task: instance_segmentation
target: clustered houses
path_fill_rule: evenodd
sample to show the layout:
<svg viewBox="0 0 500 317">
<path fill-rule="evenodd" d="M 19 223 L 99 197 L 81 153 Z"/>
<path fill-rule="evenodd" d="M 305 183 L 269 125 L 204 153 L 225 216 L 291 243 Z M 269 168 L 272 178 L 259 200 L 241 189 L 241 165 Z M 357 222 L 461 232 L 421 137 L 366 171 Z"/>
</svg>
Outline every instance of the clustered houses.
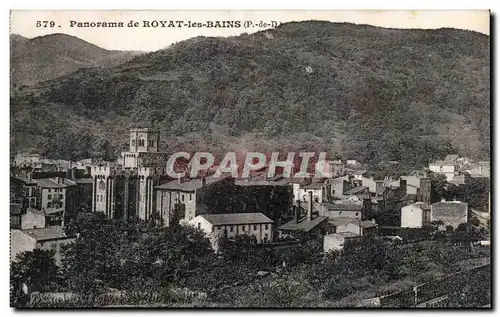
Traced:
<svg viewBox="0 0 500 317">
<path fill-rule="evenodd" d="M 447 182 L 454 183 L 459 185 L 469 182 L 471 178 L 490 178 L 490 163 L 487 161 L 483 161 L 475 162 L 467 158 L 459 157 L 461 156 L 455 154 L 453 155 L 447 155 L 444 160 L 438 160 L 429 164 L 429 170 L 434 173 L 446 176 Z"/>
<path fill-rule="evenodd" d="M 268 177 L 268 165 L 251 172 L 249 178 L 213 177 L 213 168 L 198 178 L 179 177 L 174 179 L 167 174 L 168 153 L 158 152 L 160 139 L 157 131 L 145 128 L 130 129 L 129 150 L 122 153 L 117 162 L 93 163 L 89 160 L 74 162 L 44 159 L 36 155 L 17 155 L 16 160 L 17 169 L 11 178 L 11 226 L 15 240 L 27 249 L 46 246 L 45 240 L 57 245 L 66 243 L 71 238 L 63 236 L 62 226 L 79 211 L 103 212 L 108 218 L 125 220 L 138 219 L 154 222 L 157 226 L 170 226 L 175 223 L 197 227 L 205 232 L 217 251 L 221 238 L 232 239 L 246 234 L 257 243 L 271 243 L 294 240 L 304 235 L 324 241 L 324 251 L 342 249 L 346 241 L 352 241 L 377 232 L 378 224 L 368 217 L 391 201 L 401 204 L 401 227 L 418 228 L 437 220 L 454 227 L 467 220 L 468 205 L 458 202 L 431 202 L 431 180 L 423 173 L 418 172 L 395 179 L 374 179 L 356 160 L 348 160 L 345 165 L 341 160 L 330 161 L 329 175 L 317 180 L 308 174 L 300 178 Z M 450 154 L 443 160 L 429 165 L 429 170 L 445 175 L 450 182 L 467 181 L 467 177 L 489 177 L 489 164 L 482 162 L 475 163 Z"/>
</svg>

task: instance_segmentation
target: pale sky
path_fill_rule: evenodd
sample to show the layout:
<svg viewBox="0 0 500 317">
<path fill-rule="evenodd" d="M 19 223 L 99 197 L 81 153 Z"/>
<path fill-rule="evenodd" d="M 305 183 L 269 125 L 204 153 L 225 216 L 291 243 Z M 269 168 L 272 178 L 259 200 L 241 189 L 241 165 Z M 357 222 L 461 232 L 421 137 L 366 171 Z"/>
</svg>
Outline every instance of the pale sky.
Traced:
<svg viewBox="0 0 500 317">
<path fill-rule="evenodd" d="M 276 21 L 281 23 L 294 21 L 317 20 L 363 24 L 392 28 L 417 28 L 422 29 L 453 28 L 477 31 L 489 35 L 490 31 L 490 12 L 485 10 L 455 11 L 294 11 L 290 10 L 276 11 L 161 11 L 157 10 L 139 11 L 120 11 L 11 11 L 11 34 L 18 34 L 30 38 L 55 33 L 63 33 L 75 36 L 106 49 L 124 50 L 152 51 L 168 47 L 170 44 L 198 36 L 231 36 L 243 33 L 252 33 L 265 29 L 257 27 L 242 28 L 189 28 L 185 27 L 179 28 L 143 27 L 143 21 L 175 21 L 182 20 L 185 24 L 189 21 L 204 23 L 208 21 L 250 21 L 254 23 L 261 21 L 267 22 Z M 70 21 L 83 22 L 124 22 L 125 28 L 86 28 L 70 27 Z M 54 27 L 42 27 L 37 27 L 37 21 L 54 21 Z M 139 23 L 140 27 L 128 28 L 127 24 L 132 20 Z"/>
</svg>

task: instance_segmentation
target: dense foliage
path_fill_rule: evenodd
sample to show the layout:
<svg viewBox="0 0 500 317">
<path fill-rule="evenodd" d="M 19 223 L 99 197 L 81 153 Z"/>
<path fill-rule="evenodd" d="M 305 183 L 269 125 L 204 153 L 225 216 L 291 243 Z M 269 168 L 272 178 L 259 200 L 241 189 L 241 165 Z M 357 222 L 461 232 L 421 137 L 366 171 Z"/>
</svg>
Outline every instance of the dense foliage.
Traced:
<svg viewBox="0 0 500 317">
<path fill-rule="evenodd" d="M 487 36 L 472 32 L 448 29 L 430 30 L 397 30 L 353 25 L 311 21 L 285 24 L 273 30 L 227 38 L 196 38 L 181 42 L 167 49 L 140 56 L 111 70 L 83 69 L 33 89 L 16 90 L 11 101 L 13 150 L 33 148 L 43 154 L 61 158 L 96 156 L 107 157 L 126 147 L 128 136 L 126 129 L 136 125 L 147 126 L 156 121 L 163 135 L 162 149 L 172 151 L 180 147 L 219 151 L 235 148 L 249 150 L 324 150 L 347 157 L 354 157 L 365 163 L 376 163 L 383 160 L 399 160 L 406 167 L 418 167 L 454 149 L 463 155 L 488 158 L 490 122 L 489 101 L 489 40 Z M 58 146 L 53 141 L 68 143 L 68 147 Z M 90 142 L 80 140 L 81 135 L 90 137 Z M 79 152 L 72 151 L 79 146 L 86 149 Z M 59 129 L 46 128 L 49 123 Z"/>
</svg>

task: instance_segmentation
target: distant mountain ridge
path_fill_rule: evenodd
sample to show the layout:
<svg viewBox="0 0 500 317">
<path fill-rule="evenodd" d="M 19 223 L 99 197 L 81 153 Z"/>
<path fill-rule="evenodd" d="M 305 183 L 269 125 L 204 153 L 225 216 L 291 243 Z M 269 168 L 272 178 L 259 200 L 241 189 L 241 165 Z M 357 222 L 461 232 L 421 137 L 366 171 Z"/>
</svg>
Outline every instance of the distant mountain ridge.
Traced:
<svg viewBox="0 0 500 317">
<path fill-rule="evenodd" d="M 488 36 L 475 32 L 451 29 L 425 30 L 400 30 L 342 23 L 308 21 L 283 24 L 276 29 L 226 38 L 197 37 L 172 45 L 167 49 L 137 56 L 126 62 L 105 70 L 85 68 L 54 79 L 31 90 L 20 89 L 13 94 L 11 105 L 11 125 L 16 136 L 15 149 L 31 148 L 50 157 L 73 158 L 116 153 L 128 146 L 127 128 L 155 124 L 162 130 L 162 150 L 171 151 L 182 149 L 224 151 L 228 149 L 239 149 L 265 151 L 280 150 L 324 149 L 371 164 L 386 160 L 398 160 L 410 166 L 423 166 L 429 161 L 453 152 L 464 155 L 487 159 L 490 151 L 490 41 Z"/>
<path fill-rule="evenodd" d="M 127 61 L 141 52 L 113 51 L 107 50 L 70 35 L 56 33 L 31 39 L 15 34 L 10 35 L 11 81 L 14 85 L 23 84 L 31 85 L 35 83 L 52 79 L 71 73 L 83 67 L 107 67 L 114 66 Z"/>
</svg>

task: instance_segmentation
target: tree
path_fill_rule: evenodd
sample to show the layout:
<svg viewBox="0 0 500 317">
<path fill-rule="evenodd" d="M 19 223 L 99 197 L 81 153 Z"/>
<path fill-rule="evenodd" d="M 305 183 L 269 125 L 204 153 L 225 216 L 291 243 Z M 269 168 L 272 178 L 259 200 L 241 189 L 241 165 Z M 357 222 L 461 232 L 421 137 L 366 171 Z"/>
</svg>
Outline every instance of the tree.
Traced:
<svg viewBox="0 0 500 317">
<path fill-rule="evenodd" d="M 23 306 L 28 302 L 23 290 L 23 284 L 26 285 L 28 292 L 45 292 L 57 288 L 60 278 L 57 265 L 55 263 L 54 252 L 36 249 L 32 251 L 26 251 L 18 255 L 15 261 L 11 263 L 10 279 L 11 291 L 11 305 L 15 307 Z"/>
</svg>

